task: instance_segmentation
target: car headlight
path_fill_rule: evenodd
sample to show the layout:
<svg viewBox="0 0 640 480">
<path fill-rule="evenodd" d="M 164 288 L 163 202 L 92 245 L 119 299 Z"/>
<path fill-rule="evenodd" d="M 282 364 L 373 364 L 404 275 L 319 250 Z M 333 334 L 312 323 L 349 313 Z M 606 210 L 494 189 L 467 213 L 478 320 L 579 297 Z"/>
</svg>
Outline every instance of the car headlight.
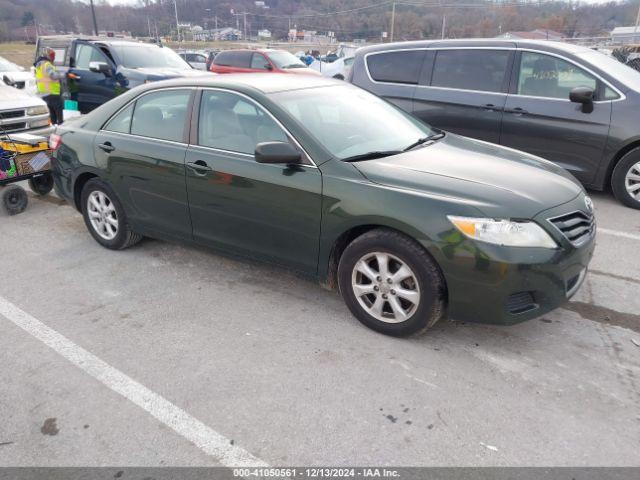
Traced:
<svg viewBox="0 0 640 480">
<path fill-rule="evenodd" d="M 534 222 L 528 221 L 519 222 L 501 219 L 496 219 L 465 217 L 449 216 L 447 217 L 458 230 L 466 236 L 472 239 L 493 244 L 506 246 L 523 247 L 557 248 L 559 246 L 544 229 Z"/>
<path fill-rule="evenodd" d="M 31 116 L 38 115 L 48 114 L 49 112 L 48 107 L 45 105 L 39 105 L 41 106 L 36 106 L 27 108 L 27 115 Z"/>
</svg>

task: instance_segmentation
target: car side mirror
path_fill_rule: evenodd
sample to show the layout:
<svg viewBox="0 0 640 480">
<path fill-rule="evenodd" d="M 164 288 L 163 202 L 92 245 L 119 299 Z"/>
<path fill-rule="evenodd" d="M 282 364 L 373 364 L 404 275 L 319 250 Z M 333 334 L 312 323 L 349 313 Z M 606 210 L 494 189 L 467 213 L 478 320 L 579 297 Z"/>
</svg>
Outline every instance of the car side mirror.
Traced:
<svg viewBox="0 0 640 480">
<path fill-rule="evenodd" d="M 593 106 L 594 90 L 590 88 L 586 87 L 575 87 L 570 91 L 569 98 L 571 102 L 578 103 L 582 104 L 582 109 L 583 113 L 591 113 L 593 110 Z"/>
<path fill-rule="evenodd" d="M 256 145 L 255 152 L 255 159 L 257 163 L 272 164 L 297 164 L 301 162 L 302 157 L 300 152 L 292 145 L 286 142 L 263 142 Z"/>
<path fill-rule="evenodd" d="M 272 71 L 273 70 L 273 66 L 271 64 L 267 64 L 266 66 L 266 70 Z"/>
<path fill-rule="evenodd" d="M 105 74 L 103 75 L 107 76 L 111 76 L 111 69 L 109 65 L 105 62 L 97 62 L 93 61 L 89 63 L 89 70 L 93 72 Z"/>
</svg>

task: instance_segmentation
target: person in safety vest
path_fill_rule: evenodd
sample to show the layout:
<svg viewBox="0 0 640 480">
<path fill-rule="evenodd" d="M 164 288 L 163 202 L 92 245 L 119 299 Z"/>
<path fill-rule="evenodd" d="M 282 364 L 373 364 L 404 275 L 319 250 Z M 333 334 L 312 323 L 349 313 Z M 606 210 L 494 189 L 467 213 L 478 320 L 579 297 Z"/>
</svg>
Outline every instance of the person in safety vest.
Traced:
<svg viewBox="0 0 640 480">
<path fill-rule="evenodd" d="M 35 67 L 36 84 L 38 95 L 47 103 L 50 113 L 50 119 L 53 124 L 61 124 L 63 121 L 63 101 L 61 95 L 61 79 L 64 78 L 64 73 L 58 72 L 54 64 L 55 56 L 55 50 L 47 48 L 40 57 L 36 60 Z"/>
</svg>

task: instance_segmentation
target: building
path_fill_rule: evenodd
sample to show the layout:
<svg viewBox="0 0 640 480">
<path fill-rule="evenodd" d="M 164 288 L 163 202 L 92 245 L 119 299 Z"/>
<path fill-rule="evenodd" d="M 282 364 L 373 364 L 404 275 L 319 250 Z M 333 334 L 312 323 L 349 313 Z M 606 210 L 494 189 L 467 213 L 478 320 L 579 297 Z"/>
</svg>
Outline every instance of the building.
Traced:
<svg viewBox="0 0 640 480">
<path fill-rule="evenodd" d="M 260 29 L 262 30 L 258 30 L 258 38 L 261 39 L 266 39 L 268 40 L 272 38 L 272 34 L 270 30 L 266 29 Z"/>
<path fill-rule="evenodd" d="M 630 27 L 617 27 L 613 29 L 610 34 L 612 42 L 616 43 L 629 44 L 640 44 L 640 27 L 632 26 Z"/>
<path fill-rule="evenodd" d="M 310 44 L 327 45 L 336 43 L 335 33 L 331 31 L 323 32 L 304 30 L 290 29 L 288 36 L 288 40 L 291 42 L 300 42 Z"/>
<path fill-rule="evenodd" d="M 563 34 L 552 30 L 546 29 L 537 29 L 530 31 L 519 31 L 507 32 L 497 37 L 498 38 L 514 39 L 531 40 L 547 40 L 560 41 L 566 38 Z"/>
<path fill-rule="evenodd" d="M 229 27 L 224 28 L 212 29 L 203 29 L 193 33 L 193 41 L 207 41 L 218 40 L 225 41 L 238 40 L 242 40 L 242 31 Z"/>
</svg>

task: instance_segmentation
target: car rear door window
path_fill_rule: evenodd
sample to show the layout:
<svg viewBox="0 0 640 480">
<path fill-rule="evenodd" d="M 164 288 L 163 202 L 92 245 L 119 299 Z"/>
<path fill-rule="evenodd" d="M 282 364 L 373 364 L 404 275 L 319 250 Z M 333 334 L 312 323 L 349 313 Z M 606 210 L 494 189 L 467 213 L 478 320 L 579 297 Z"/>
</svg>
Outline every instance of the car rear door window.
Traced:
<svg viewBox="0 0 640 480">
<path fill-rule="evenodd" d="M 144 95 L 137 100 L 131 124 L 131 134 L 177 142 L 182 142 L 184 137 L 185 122 L 191 91 L 187 90 L 165 90 Z"/>
<path fill-rule="evenodd" d="M 234 152 L 249 154 L 254 154 L 256 145 L 263 142 L 274 141 L 288 142 L 288 137 L 281 127 L 260 107 L 254 103 L 234 93 L 218 91 L 205 91 L 202 96 L 199 119 L 198 136 L 198 145 Z"/>
<path fill-rule="evenodd" d="M 367 68 L 373 81 L 406 84 L 417 84 L 425 55 L 425 50 L 412 50 L 410 51 L 396 51 L 371 54 L 366 58 Z"/>
<path fill-rule="evenodd" d="M 568 99 L 570 91 L 577 87 L 587 87 L 596 92 L 598 83 L 595 77 L 572 63 L 553 56 L 532 52 L 522 51 L 521 56 L 518 81 L 517 93 L 522 95 L 551 98 Z"/>
<path fill-rule="evenodd" d="M 214 62 L 216 65 L 243 68 L 250 68 L 253 53 L 248 51 L 230 51 L 228 52 L 222 52 L 215 57 Z"/>
<path fill-rule="evenodd" d="M 104 128 L 104 130 L 120 133 L 130 133 L 131 120 L 134 108 L 133 103 L 113 117 L 111 119 Z"/>
<path fill-rule="evenodd" d="M 432 75 L 431 86 L 477 91 L 492 92 L 501 92 L 502 90 L 511 52 L 507 50 L 463 49 L 454 49 L 450 50 L 441 50 L 437 52 Z"/>
</svg>

